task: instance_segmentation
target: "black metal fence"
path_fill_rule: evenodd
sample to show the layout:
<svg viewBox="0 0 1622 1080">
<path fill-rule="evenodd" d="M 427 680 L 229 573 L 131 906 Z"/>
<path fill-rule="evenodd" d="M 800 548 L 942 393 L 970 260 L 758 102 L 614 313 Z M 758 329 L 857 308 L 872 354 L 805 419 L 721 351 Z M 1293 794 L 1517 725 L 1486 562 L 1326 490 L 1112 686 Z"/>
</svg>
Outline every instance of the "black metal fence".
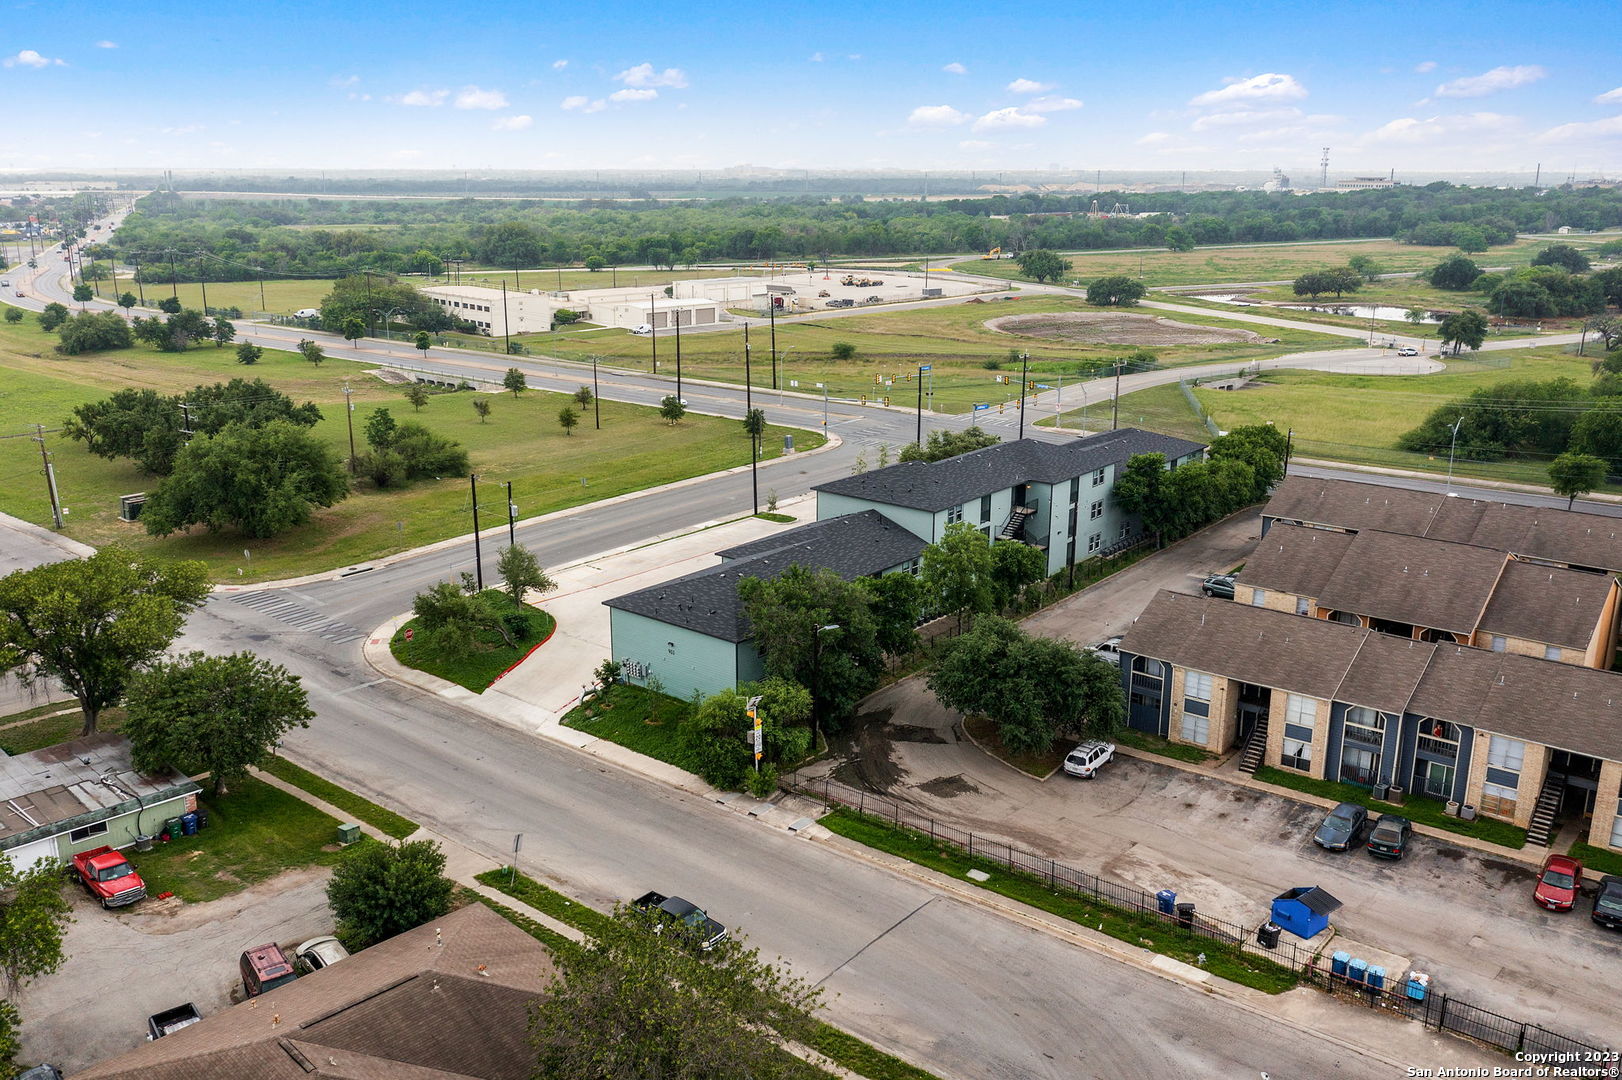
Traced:
<svg viewBox="0 0 1622 1080">
<path fill-rule="evenodd" d="M 1199 915 L 1192 905 L 1182 905 L 1169 916 L 1161 910 L 1155 894 L 1081 871 L 998 840 L 973 833 L 914 811 L 900 803 L 834 782 L 830 776 L 806 783 L 790 777 L 783 784 L 790 790 L 852 809 L 928 837 L 933 844 L 945 844 L 1047 883 L 1051 887 L 1090 897 L 1121 911 L 1156 917 L 1196 938 L 1202 950 L 1215 948 L 1264 958 L 1296 971 L 1304 982 L 1349 1003 L 1396 1012 L 1435 1030 L 1463 1036 L 1508 1052 L 1530 1055 L 1573 1054 L 1567 1061 L 1605 1063 L 1596 1057 L 1617 1049 L 1506 1017 L 1450 995 L 1426 992 L 1422 1000 L 1408 996 L 1407 979 L 1397 979 L 1380 989 L 1335 972 L 1318 947 L 1305 947 L 1282 937 L 1272 949 L 1259 943 L 1256 929 Z"/>
</svg>

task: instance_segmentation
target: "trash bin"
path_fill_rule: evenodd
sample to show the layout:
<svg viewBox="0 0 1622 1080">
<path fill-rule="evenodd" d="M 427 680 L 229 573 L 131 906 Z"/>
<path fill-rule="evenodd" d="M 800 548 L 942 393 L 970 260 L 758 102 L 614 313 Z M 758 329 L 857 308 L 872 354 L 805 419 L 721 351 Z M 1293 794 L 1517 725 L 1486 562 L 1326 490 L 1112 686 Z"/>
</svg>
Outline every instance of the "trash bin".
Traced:
<svg viewBox="0 0 1622 1080">
<path fill-rule="evenodd" d="M 1195 912 L 1195 903 L 1177 903 L 1176 908 L 1176 920 L 1179 926 L 1185 929 L 1191 929 Z"/>
<path fill-rule="evenodd" d="M 183 832 L 182 821 L 180 817 L 174 817 L 166 820 L 160 834 L 160 839 L 166 841 L 182 836 Z"/>
<path fill-rule="evenodd" d="M 196 812 L 189 812 L 181 816 L 181 821 L 183 834 L 187 836 L 192 836 L 196 834 L 198 829 L 197 818 Z"/>
<path fill-rule="evenodd" d="M 1350 959 L 1349 953 L 1342 951 L 1337 951 L 1332 955 L 1331 966 L 1332 974 L 1338 976 L 1345 976 L 1347 972 L 1348 963 Z"/>
<path fill-rule="evenodd" d="M 1176 902 L 1176 893 L 1168 889 L 1162 889 L 1155 894 L 1159 913 L 1163 915 L 1170 916 L 1174 914 Z"/>
<path fill-rule="evenodd" d="M 1380 991 L 1384 989 L 1386 973 L 1382 966 L 1374 965 L 1367 968 L 1367 985 L 1371 991 Z"/>
<path fill-rule="evenodd" d="M 206 811 L 200 807 L 195 811 L 196 821 L 196 826 L 199 831 L 205 829 L 208 825 L 208 816 Z"/>
<path fill-rule="evenodd" d="M 1366 961 L 1360 958 L 1354 958 L 1348 963 L 1347 976 L 1352 983 L 1365 984 L 1368 965 Z"/>
<path fill-rule="evenodd" d="M 1257 933 L 1257 943 L 1267 949 L 1276 949 L 1279 943 L 1282 927 L 1269 921 L 1259 927 Z"/>
<path fill-rule="evenodd" d="M 1406 985 L 1406 994 L 1409 999 L 1420 1001 L 1424 1001 L 1427 995 L 1429 978 L 1428 974 L 1411 970 Z"/>
</svg>

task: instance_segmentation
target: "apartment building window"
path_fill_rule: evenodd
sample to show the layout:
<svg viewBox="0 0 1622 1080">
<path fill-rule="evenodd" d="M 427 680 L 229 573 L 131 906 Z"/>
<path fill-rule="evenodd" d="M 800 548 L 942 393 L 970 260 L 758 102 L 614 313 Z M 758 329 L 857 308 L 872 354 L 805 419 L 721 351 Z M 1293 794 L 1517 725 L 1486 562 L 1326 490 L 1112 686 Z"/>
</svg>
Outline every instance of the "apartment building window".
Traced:
<svg viewBox="0 0 1622 1080">
<path fill-rule="evenodd" d="M 1069 484 L 1069 502 L 1072 506 L 1076 505 L 1079 499 L 1079 487 L 1080 483 L 1079 476 L 1071 480 Z"/>
<path fill-rule="evenodd" d="M 980 521 L 982 524 L 990 522 L 991 518 L 992 504 L 991 495 L 984 495 L 980 501 Z"/>
<path fill-rule="evenodd" d="M 1609 845 L 1614 848 L 1622 848 L 1622 814 L 1620 814 L 1614 819 L 1609 841 Z"/>
<path fill-rule="evenodd" d="M 1092 485 L 1097 486 L 1105 483 L 1106 472 L 1106 468 L 1100 468 L 1093 473 L 1092 478 Z"/>
<path fill-rule="evenodd" d="M 1103 516 L 1104 504 L 1101 499 L 1092 503 L 1089 510 L 1089 514 L 1090 520 L 1095 520 Z"/>
<path fill-rule="evenodd" d="M 1312 766 L 1312 744 L 1308 741 L 1286 737 L 1283 741 L 1281 760 L 1281 766 L 1310 774 Z"/>
<path fill-rule="evenodd" d="M 1481 804 L 1480 809 L 1485 813 L 1502 817 L 1513 818 L 1517 804 L 1518 788 L 1492 783 L 1484 783 L 1482 787 Z"/>
<path fill-rule="evenodd" d="M 104 821 L 70 831 L 69 836 L 70 842 L 77 843 L 95 836 L 102 835 L 108 832 L 108 824 Z"/>
<path fill-rule="evenodd" d="M 1553 645 L 1546 645 L 1544 651 L 1544 659 L 1554 661 L 1560 661 L 1562 656 L 1562 651 L 1560 647 Z"/>
<path fill-rule="evenodd" d="M 1129 521 L 1121 525 L 1119 535 L 1119 539 L 1123 540 L 1129 538 L 1131 534 L 1131 525 Z"/>
<path fill-rule="evenodd" d="M 1295 613 L 1299 615 L 1306 616 L 1311 614 L 1311 602 L 1309 598 L 1305 597 L 1296 597 Z"/>
<path fill-rule="evenodd" d="M 1487 757 L 1488 774 L 1482 788 L 1481 811 L 1503 817 L 1513 817 L 1516 809 L 1520 776 L 1524 763 L 1525 744 L 1521 741 L 1494 735 L 1489 737 Z"/>
<path fill-rule="evenodd" d="M 1209 741 L 1209 717 L 1183 712 L 1180 729 L 1180 737 L 1183 741 L 1205 747 Z"/>
<path fill-rule="evenodd" d="M 1316 699 L 1300 695 L 1290 694 L 1287 699 L 1285 723 L 1310 730 L 1314 728 L 1318 710 Z"/>
<path fill-rule="evenodd" d="M 1492 734 L 1489 738 L 1487 761 L 1488 766 L 1517 774 L 1523 769 L 1525 742 Z"/>
<path fill-rule="evenodd" d="M 1490 646 L 1492 652 L 1505 652 L 1507 645 L 1505 637 L 1497 635 L 1492 635 Z"/>
<path fill-rule="evenodd" d="M 1184 697 L 1191 700 L 1209 702 L 1211 698 L 1213 684 L 1211 675 L 1192 671 L 1185 671 L 1184 678 Z"/>
<path fill-rule="evenodd" d="M 1312 736 L 1316 723 L 1318 708 L 1317 700 L 1306 696 L 1290 694 L 1287 698 L 1285 712 L 1285 727 L 1282 747 L 1281 762 L 1285 767 L 1304 772 L 1310 772 L 1312 759 Z"/>
<path fill-rule="evenodd" d="M 1101 547 L 1101 534 L 1096 533 L 1089 535 L 1087 551 L 1090 554 L 1097 552 Z"/>
<path fill-rule="evenodd" d="M 959 505 L 951 508 L 948 512 L 947 517 L 947 524 L 949 525 L 962 522 L 964 517 L 963 506 Z"/>
<path fill-rule="evenodd" d="M 1267 594 L 1265 589 L 1253 589 L 1251 599 L 1251 606 L 1260 607 L 1265 607 Z"/>
</svg>

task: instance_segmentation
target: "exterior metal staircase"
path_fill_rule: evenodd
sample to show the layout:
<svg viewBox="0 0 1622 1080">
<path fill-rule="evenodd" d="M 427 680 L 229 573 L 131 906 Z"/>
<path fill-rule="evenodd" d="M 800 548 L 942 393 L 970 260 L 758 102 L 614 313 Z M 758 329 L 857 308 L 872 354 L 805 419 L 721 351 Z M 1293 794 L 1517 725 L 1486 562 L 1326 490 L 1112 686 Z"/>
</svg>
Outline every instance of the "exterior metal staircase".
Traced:
<svg viewBox="0 0 1622 1080">
<path fill-rule="evenodd" d="M 1255 773 L 1264 761 L 1267 743 L 1268 721 L 1267 714 L 1258 717 L 1242 750 L 1238 767 L 1240 771 L 1249 774 Z"/>
<path fill-rule="evenodd" d="M 1564 793 L 1567 777 L 1560 773 L 1550 772 L 1545 778 L 1527 830 L 1527 844 L 1548 847 L 1558 824 L 1557 819 Z"/>
<path fill-rule="evenodd" d="M 1036 513 L 1036 508 L 1028 506 L 1014 506 L 999 535 L 998 539 L 1018 541 L 1023 539 L 1026 524 L 1030 517 Z"/>
</svg>

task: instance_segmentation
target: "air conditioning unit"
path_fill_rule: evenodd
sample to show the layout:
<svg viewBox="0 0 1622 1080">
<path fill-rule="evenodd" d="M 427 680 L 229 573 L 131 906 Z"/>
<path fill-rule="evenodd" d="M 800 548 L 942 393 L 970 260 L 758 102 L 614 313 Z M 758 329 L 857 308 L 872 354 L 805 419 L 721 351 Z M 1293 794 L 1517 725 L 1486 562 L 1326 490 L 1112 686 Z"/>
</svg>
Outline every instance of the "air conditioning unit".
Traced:
<svg viewBox="0 0 1622 1080">
<path fill-rule="evenodd" d="M 120 496 L 120 519 L 127 522 L 134 522 L 138 520 L 148 496 L 144 492 Z"/>
</svg>

